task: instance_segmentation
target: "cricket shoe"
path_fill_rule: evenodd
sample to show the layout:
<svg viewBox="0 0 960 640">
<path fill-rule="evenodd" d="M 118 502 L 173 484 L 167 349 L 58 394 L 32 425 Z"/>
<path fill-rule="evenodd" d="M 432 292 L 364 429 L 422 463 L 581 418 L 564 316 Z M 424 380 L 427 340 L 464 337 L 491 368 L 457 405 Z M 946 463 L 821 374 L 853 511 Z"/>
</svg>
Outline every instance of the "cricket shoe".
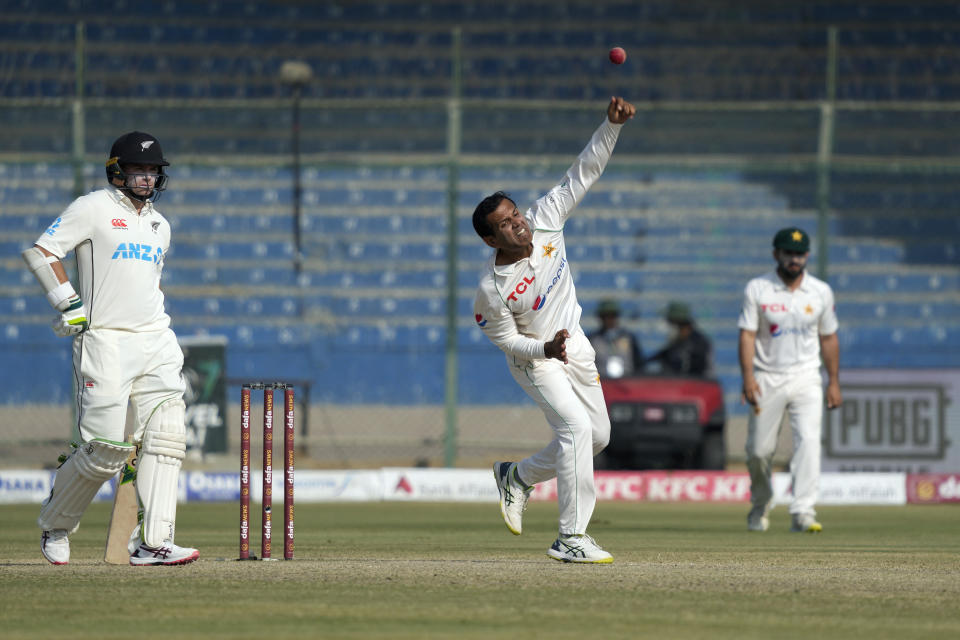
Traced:
<svg viewBox="0 0 960 640">
<path fill-rule="evenodd" d="M 187 564 L 199 559 L 199 553 L 197 549 L 176 546 L 172 541 L 168 540 L 157 547 L 150 547 L 141 541 L 130 557 L 130 565 L 139 566 L 167 566 Z"/>
<path fill-rule="evenodd" d="M 820 533 L 824 527 L 817 521 L 813 515 L 807 514 L 792 514 L 791 532 Z"/>
<path fill-rule="evenodd" d="M 613 558 L 611 554 L 605 551 L 587 534 L 566 536 L 560 535 L 547 552 L 547 555 L 554 559 L 562 562 L 604 564 L 613 563 Z"/>
<path fill-rule="evenodd" d="M 133 530 L 128 540 L 127 548 L 129 555 L 133 555 L 137 550 L 141 543 L 140 534 L 142 526 L 142 522 L 139 522 Z"/>
<path fill-rule="evenodd" d="M 526 510 L 529 497 L 532 487 L 525 488 L 520 482 L 516 474 L 517 464 L 512 462 L 494 462 L 493 469 L 499 492 L 501 513 L 507 528 L 515 535 L 520 535 L 522 531 L 522 514 Z"/>
<path fill-rule="evenodd" d="M 766 506 L 760 505 L 754 505 L 751 509 L 747 517 L 747 530 L 753 532 L 763 532 L 768 530 L 769 526 L 769 520 L 767 516 L 768 510 Z"/>
<path fill-rule="evenodd" d="M 70 551 L 70 546 L 67 531 L 66 529 L 43 530 L 41 537 L 41 552 L 45 559 L 52 564 L 57 565 L 65 565 L 69 563 Z"/>
</svg>

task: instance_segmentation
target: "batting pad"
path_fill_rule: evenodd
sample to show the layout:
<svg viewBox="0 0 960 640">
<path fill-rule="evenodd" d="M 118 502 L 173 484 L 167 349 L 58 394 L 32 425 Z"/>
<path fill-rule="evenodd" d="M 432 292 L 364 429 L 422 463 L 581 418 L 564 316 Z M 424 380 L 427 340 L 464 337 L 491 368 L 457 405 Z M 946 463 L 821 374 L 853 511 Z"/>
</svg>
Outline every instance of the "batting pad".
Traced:
<svg viewBox="0 0 960 640">
<path fill-rule="evenodd" d="M 136 481 L 137 493 L 143 510 L 142 539 L 147 546 L 154 547 L 162 545 L 166 540 L 174 540 L 179 473 L 186 451 L 186 441 L 184 420 L 186 407 L 181 399 L 166 401 L 158 407 L 145 429 Z"/>
<path fill-rule="evenodd" d="M 65 529 L 71 534 L 77 529 L 81 517 L 103 483 L 118 473 L 123 467 L 128 456 L 134 448 L 132 444 L 99 439 L 94 439 L 79 446 L 58 469 L 50 496 L 43 502 L 37 524 L 44 530 Z"/>
</svg>

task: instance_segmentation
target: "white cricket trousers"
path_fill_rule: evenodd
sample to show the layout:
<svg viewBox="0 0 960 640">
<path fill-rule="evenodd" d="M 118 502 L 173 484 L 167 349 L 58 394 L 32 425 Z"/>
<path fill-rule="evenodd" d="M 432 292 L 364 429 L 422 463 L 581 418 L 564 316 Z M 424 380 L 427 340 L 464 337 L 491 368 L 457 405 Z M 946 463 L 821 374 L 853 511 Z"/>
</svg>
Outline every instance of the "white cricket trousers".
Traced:
<svg viewBox="0 0 960 640">
<path fill-rule="evenodd" d="M 756 507 L 768 507 L 772 500 L 771 467 L 785 411 L 788 415 L 793 437 L 793 453 L 790 464 L 793 498 L 789 508 L 789 513 L 815 515 L 815 504 L 819 488 L 821 457 L 821 431 L 823 411 L 823 384 L 819 369 L 811 369 L 799 373 L 777 374 L 760 371 L 754 376 L 761 390 L 756 410 L 750 414 L 746 444 L 747 464 L 751 479 L 751 502 Z"/>
<path fill-rule="evenodd" d="M 595 363 L 594 349 L 582 331 L 576 331 L 566 342 L 568 365 L 554 358 L 519 363 L 509 368 L 517 382 L 542 410 L 555 434 L 554 439 L 542 450 L 518 462 L 518 475 L 529 486 L 557 477 L 559 532 L 566 535 L 585 533 L 595 507 L 596 497 L 593 470 L 593 457 L 607 446 L 610 436 L 610 423 Z"/>
<path fill-rule="evenodd" d="M 164 401 L 173 397 L 182 398 L 185 388 L 182 376 L 183 354 L 173 331 L 169 328 L 159 331 L 138 333 L 104 329 L 91 329 L 76 337 L 73 343 L 73 364 L 77 385 L 78 421 L 74 438 L 84 442 L 97 438 L 124 442 L 128 401 L 132 404 L 134 421 L 133 432 L 135 443 L 142 440 L 144 428 L 156 408 Z"/>
</svg>

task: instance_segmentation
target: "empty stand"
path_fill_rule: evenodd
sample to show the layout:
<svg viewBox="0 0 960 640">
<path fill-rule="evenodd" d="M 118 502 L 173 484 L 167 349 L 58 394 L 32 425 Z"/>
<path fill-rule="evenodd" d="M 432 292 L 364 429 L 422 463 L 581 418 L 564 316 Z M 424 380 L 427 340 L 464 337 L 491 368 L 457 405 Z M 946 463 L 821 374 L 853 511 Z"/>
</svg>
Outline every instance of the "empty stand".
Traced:
<svg viewBox="0 0 960 640">
<path fill-rule="evenodd" d="M 443 169 L 308 169 L 304 189 L 314 194 L 303 219 L 307 262 L 299 274 L 293 265 L 292 221 L 284 206 L 264 213 L 260 204 L 282 200 L 273 181 L 248 168 L 173 167 L 171 192 L 158 203 L 175 231 L 164 274 L 167 309 L 178 332 L 228 336 L 232 362 L 291 369 L 288 375 L 316 380 L 329 396 L 403 402 L 406 386 L 388 375 L 367 393 L 354 388 L 356 380 L 339 373 L 344 358 L 353 372 L 362 362 L 388 370 L 441 365 L 446 344 L 446 183 Z M 800 181 L 794 176 L 672 170 L 638 174 L 614 168 L 592 191 L 567 225 L 568 251 L 588 330 L 597 325 L 593 314 L 601 298 L 618 298 L 626 325 L 637 332 L 646 351 L 652 352 L 667 339 L 662 313 L 670 299 L 689 301 L 699 324 L 714 340 L 718 376 L 728 390 L 731 412 L 737 409 L 736 319 L 745 280 L 771 269 L 770 240 L 777 229 L 794 223 L 816 233 L 817 219 L 811 212 L 790 208 Z M 842 210 L 831 220 L 830 281 L 837 292 L 844 366 L 948 366 L 960 343 L 960 272 L 933 251 L 926 264 L 917 264 L 907 250 L 913 237 L 928 239 L 954 230 L 953 218 L 937 218 L 933 231 L 902 216 L 870 220 Z M 488 376 L 487 366 L 501 366 L 497 353 L 472 323 L 472 301 L 479 271 L 492 252 L 476 238 L 469 220 L 473 199 L 507 180 L 521 206 L 553 184 L 553 172 L 536 169 L 504 171 L 474 167 L 463 169 L 465 195 L 460 199 L 457 340 L 465 369 Z M 1 271 L 0 315 L 8 320 L 4 341 L 57 352 L 63 346 L 46 327 L 51 313 L 26 271 L 12 260 Z M 57 167 L 6 166 L 3 170 L 17 177 L 0 188 L 0 203 L 14 203 L 20 212 L 0 215 L 6 255 L 14 255 L 33 240 L 70 195 L 58 188 L 47 215 L 26 195 L 41 181 L 64 174 Z M 864 186 L 850 180 L 842 189 L 867 189 L 876 178 L 868 175 Z M 443 385 L 435 380 L 418 392 L 425 398 Z M 941 248 L 952 244 L 952 236 L 940 241 Z"/>
<path fill-rule="evenodd" d="M 612 92 L 654 104 L 630 124 L 606 173 L 567 224 L 568 252 L 588 331 L 600 300 L 615 297 L 648 352 L 667 339 L 662 312 L 672 298 L 687 301 L 713 344 L 730 411 L 739 413 L 736 318 L 745 281 L 772 268 L 770 240 L 777 229 L 790 224 L 829 234 L 828 279 L 837 292 L 844 367 L 940 367 L 960 362 L 960 200 L 955 171 L 899 171 L 889 157 L 936 164 L 960 152 L 956 109 L 837 108 L 834 151 L 839 157 L 880 160 L 836 166 L 832 172 L 829 228 L 818 230 L 816 174 L 803 163 L 784 168 L 766 157 L 815 157 L 826 81 L 826 24 L 839 26 L 838 100 L 960 100 L 960 14 L 944 2 L 882 3 L 852 0 L 775 3 L 670 2 L 574 1 L 483 2 L 382 0 L 336 3 L 167 0 L 159 5 L 122 4 L 122 10 L 99 14 L 72 0 L 52 0 L 36 11 L 30 3 L 10 3 L 0 18 L 0 118 L 0 244 L 6 259 L 0 262 L 0 336 L 18 372 L 69 361 L 68 346 L 47 328 L 52 314 L 18 256 L 73 198 L 71 111 L 50 103 L 18 108 L 16 100 L 73 97 L 75 22 L 85 22 L 84 94 L 102 106 L 87 109 L 85 148 L 97 159 L 81 168 L 87 187 L 102 185 L 102 151 L 122 129 L 144 128 L 158 136 L 172 161 L 169 190 L 157 204 L 174 229 L 162 287 L 177 332 L 228 337 L 230 371 L 314 380 L 316 402 L 442 403 L 448 272 L 448 166 L 442 162 L 373 167 L 338 161 L 343 151 L 399 163 L 446 151 L 453 26 L 463 30 L 463 153 L 484 159 L 458 167 L 456 313 L 462 402 L 516 402 L 524 397 L 502 374 L 502 356 L 475 327 L 471 305 L 479 271 L 491 252 L 474 234 L 469 215 L 477 201 L 497 188 L 506 188 L 523 208 L 553 185 L 601 118 L 600 109 L 566 108 L 569 101 L 603 102 Z M 310 62 L 318 79 L 305 89 L 301 122 L 304 154 L 301 231 L 304 263 L 295 266 L 288 103 L 255 103 L 290 95 L 277 78 L 281 63 L 291 57 Z M 550 99 L 557 109 L 498 108 L 471 99 Z M 717 101 L 791 102 L 790 109 L 696 108 Z M 412 108 L 365 109 L 348 98 L 425 100 Z M 628 48 L 628 63 L 614 69 L 604 59 L 613 42 Z M 16 401 L 50 399 L 18 379 Z M 136 109 L 111 107 L 115 98 L 146 98 Z M 68 380 L 52 393 L 61 400 L 69 397 Z M 727 168 L 747 159 L 751 170 Z M 40 153 L 59 161 L 32 161 Z M 27 368 L 29 352 L 41 363 Z"/>
</svg>

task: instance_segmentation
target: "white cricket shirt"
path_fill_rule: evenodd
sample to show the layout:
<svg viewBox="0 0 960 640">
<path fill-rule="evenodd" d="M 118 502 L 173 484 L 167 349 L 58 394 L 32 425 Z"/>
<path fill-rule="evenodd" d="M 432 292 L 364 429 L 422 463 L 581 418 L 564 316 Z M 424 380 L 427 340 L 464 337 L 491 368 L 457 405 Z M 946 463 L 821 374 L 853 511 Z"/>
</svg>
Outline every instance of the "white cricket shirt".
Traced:
<svg viewBox="0 0 960 640">
<path fill-rule="evenodd" d="M 164 297 L 159 287 L 164 256 L 169 248 L 171 233 L 169 224 L 151 203 L 146 203 L 139 214 L 130 199 L 115 187 L 110 186 L 83 196 L 73 201 L 35 243 L 61 259 L 72 250 L 76 251 L 79 281 L 79 294 L 84 303 L 91 329 L 110 329 L 134 331 L 154 331 L 168 328 L 171 320 L 164 310 Z"/>
<path fill-rule="evenodd" d="M 754 365 L 757 370 L 774 373 L 794 373 L 820 367 L 820 335 L 832 335 L 839 329 L 832 289 L 828 284 L 805 272 L 798 288 L 792 292 L 776 274 L 776 270 L 749 281 L 745 289 L 743 304 L 738 324 L 740 329 L 756 332 Z"/>
<path fill-rule="evenodd" d="M 509 356 L 523 360 L 544 359 L 544 342 L 552 339 L 559 330 L 566 329 L 573 335 L 578 329 L 582 311 L 577 299 L 566 251 L 562 229 L 568 216 L 603 172 L 615 145 L 622 125 L 610 123 L 605 117 L 604 123 L 596 130 L 588 144 L 565 174 L 564 180 L 539 199 L 524 213 L 532 231 L 533 252 L 530 257 L 508 265 L 495 265 L 496 251 L 491 255 L 482 272 L 474 304 L 475 321 L 487 337 Z"/>
</svg>

